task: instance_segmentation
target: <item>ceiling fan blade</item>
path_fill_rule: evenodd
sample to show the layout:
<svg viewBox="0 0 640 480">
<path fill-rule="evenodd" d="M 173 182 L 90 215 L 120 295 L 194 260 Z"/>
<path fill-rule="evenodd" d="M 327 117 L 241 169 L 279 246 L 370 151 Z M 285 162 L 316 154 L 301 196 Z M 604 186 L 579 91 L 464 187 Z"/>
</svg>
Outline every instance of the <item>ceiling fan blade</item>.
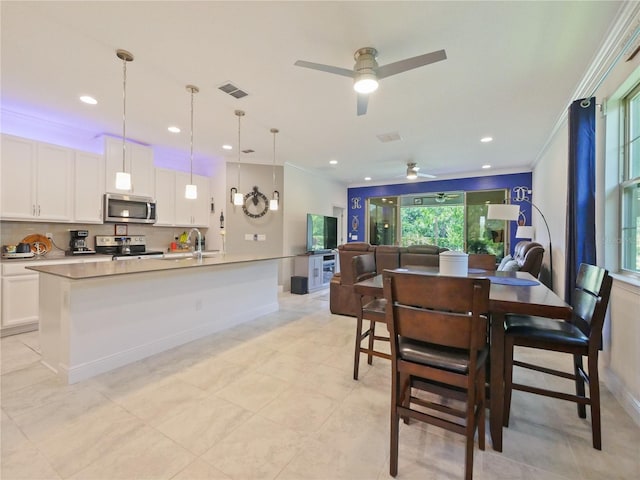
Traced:
<svg viewBox="0 0 640 480">
<path fill-rule="evenodd" d="M 436 175 L 429 174 L 423 173 L 418 172 L 418 176 L 420 177 L 427 178 L 437 178 Z"/>
<path fill-rule="evenodd" d="M 354 78 L 354 74 L 353 70 L 346 69 L 338 67 L 332 66 L 316 63 L 299 60 L 294 63 L 294 65 L 298 66 L 312 69 L 334 74 L 345 76 L 350 78 Z"/>
<path fill-rule="evenodd" d="M 364 94 L 358 94 L 357 97 L 357 115 L 360 116 L 366 114 L 367 110 L 368 102 L 368 95 Z"/>
<path fill-rule="evenodd" d="M 426 54 L 410 58 L 382 66 L 377 69 L 376 72 L 378 79 L 382 79 L 387 77 L 436 62 L 444 60 L 447 58 L 445 50 L 436 51 Z"/>
</svg>

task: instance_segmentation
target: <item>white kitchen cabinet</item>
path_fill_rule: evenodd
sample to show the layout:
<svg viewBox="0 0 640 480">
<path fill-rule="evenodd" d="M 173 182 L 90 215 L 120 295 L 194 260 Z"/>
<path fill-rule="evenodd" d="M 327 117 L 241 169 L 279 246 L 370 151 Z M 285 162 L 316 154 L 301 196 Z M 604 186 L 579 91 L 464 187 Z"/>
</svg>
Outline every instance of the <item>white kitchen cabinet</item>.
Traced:
<svg viewBox="0 0 640 480">
<path fill-rule="evenodd" d="M 125 157 L 125 171 L 131 174 L 132 189 L 128 193 L 135 195 L 145 196 L 155 198 L 155 175 L 153 161 L 153 149 L 149 147 L 130 142 L 126 142 Z M 118 193 L 122 194 L 127 192 L 115 189 L 115 179 L 116 173 L 122 171 L 123 164 L 122 151 L 122 141 L 116 138 L 105 137 L 105 191 L 111 193 Z"/>
<path fill-rule="evenodd" d="M 2 219 L 13 220 L 68 222 L 72 221 L 72 209 L 73 191 L 72 186 L 73 150 L 66 148 L 7 135 L 2 135 L 1 187 L 2 186 L 0 213 Z"/>
<path fill-rule="evenodd" d="M 197 188 L 197 199 L 185 199 L 185 186 L 191 182 L 191 176 L 189 173 L 175 172 L 176 178 L 175 200 L 176 210 L 176 224 L 181 226 L 204 227 L 209 227 L 209 221 L 210 202 L 209 193 L 209 178 L 197 175 L 193 175 L 193 181 Z"/>
<path fill-rule="evenodd" d="M 104 172 L 104 156 L 84 152 L 76 151 L 75 155 L 74 178 L 74 221 L 78 223 L 103 223 Z"/>
<path fill-rule="evenodd" d="M 193 175 L 193 183 L 197 185 L 198 195 L 197 199 L 186 199 L 184 195 L 186 185 L 190 183 L 190 174 L 177 171 L 157 168 L 155 173 L 156 201 L 158 212 L 158 220 L 155 225 L 159 226 L 208 227 L 210 202 L 209 193 L 209 178 L 198 175 Z"/>
<path fill-rule="evenodd" d="M 335 271 L 335 254 L 330 253 L 325 254 L 307 255 L 299 255 L 295 257 L 294 268 L 294 275 L 307 277 L 308 281 L 308 291 L 311 292 L 328 286 Z"/>
<path fill-rule="evenodd" d="M 39 309 L 39 274 L 26 268 L 31 265 L 38 265 L 42 266 L 69 263 L 83 263 L 107 261 L 111 261 L 111 256 L 94 255 L 96 256 L 78 258 L 66 257 L 55 260 L 31 260 L 27 261 L 11 260 L 2 261 L 1 269 L 0 284 L 1 291 L 0 295 L 2 299 L 0 314 L 0 332 L 2 336 L 30 331 L 38 329 Z"/>
<path fill-rule="evenodd" d="M 175 226 L 175 207 L 176 197 L 175 192 L 176 188 L 175 179 L 175 171 L 157 168 L 155 172 L 155 182 L 157 218 L 156 226 Z"/>
</svg>

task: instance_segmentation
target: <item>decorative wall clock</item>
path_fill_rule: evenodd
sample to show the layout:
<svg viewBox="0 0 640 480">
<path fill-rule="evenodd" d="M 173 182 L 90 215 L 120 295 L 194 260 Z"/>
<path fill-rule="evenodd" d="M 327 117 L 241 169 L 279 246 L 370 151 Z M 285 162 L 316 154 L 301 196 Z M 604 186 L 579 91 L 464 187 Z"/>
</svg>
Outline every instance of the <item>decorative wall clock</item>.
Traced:
<svg viewBox="0 0 640 480">
<path fill-rule="evenodd" d="M 251 218 L 259 218 L 265 215 L 269 209 L 269 202 L 267 198 L 263 193 L 259 191 L 258 186 L 254 186 L 252 191 L 244 195 L 244 203 L 242 207 L 243 210 L 246 215 Z"/>
</svg>

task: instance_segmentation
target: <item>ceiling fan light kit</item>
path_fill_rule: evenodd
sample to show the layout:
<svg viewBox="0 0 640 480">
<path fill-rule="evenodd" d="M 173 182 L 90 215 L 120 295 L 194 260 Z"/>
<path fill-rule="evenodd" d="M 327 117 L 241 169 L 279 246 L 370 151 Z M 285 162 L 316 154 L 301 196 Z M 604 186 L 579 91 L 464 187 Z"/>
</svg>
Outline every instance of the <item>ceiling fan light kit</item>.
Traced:
<svg viewBox="0 0 640 480">
<path fill-rule="evenodd" d="M 379 67 L 376 59 L 377 51 L 374 47 L 365 47 L 356 50 L 354 57 L 356 61 L 353 70 L 300 60 L 296 61 L 294 65 L 352 78 L 354 82 L 354 90 L 358 93 L 357 100 L 357 116 L 363 115 L 367 113 L 368 94 L 374 92 L 378 87 L 378 81 L 384 78 L 446 59 L 447 57 L 444 49 L 413 57 Z"/>
</svg>

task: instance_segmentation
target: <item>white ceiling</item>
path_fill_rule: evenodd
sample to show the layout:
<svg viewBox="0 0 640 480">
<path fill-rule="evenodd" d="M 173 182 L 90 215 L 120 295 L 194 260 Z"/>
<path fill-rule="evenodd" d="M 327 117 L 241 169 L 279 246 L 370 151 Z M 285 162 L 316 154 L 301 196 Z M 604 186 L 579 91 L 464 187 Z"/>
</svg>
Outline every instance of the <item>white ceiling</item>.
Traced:
<svg viewBox="0 0 640 480">
<path fill-rule="evenodd" d="M 103 133 L 122 134 L 122 63 L 114 53 L 120 47 L 136 56 L 127 69 L 127 136 L 144 143 L 189 154 L 189 95 L 184 86 L 195 83 L 201 90 L 195 97 L 194 149 L 197 158 L 237 160 L 237 108 L 247 112 L 242 121 L 242 149 L 252 148 L 256 153 L 241 157 L 243 162 L 272 163 L 273 155 L 272 127 L 278 128 L 276 155 L 278 165 L 286 162 L 329 175 L 348 184 L 361 184 L 366 175 L 374 182 L 405 181 L 401 176 L 410 160 L 439 178 L 480 174 L 482 164 L 492 164 L 493 171 L 528 170 L 536 160 L 613 22 L 622 2 L 476 2 L 240 2 L 182 1 L 21 2 L 1 1 L 1 98 L 3 111 L 31 115 L 74 128 L 90 137 Z M 356 95 L 348 78 L 294 66 L 298 59 L 352 69 L 355 49 L 367 46 L 376 47 L 380 65 L 444 48 L 449 59 L 384 79 L 371 97 L 367 115 L 356 116 Z M 238 100 L 216 89 L 230 80 L 250 95 Z M 375 135 L 399 132 L 401 141 L 381 143 Z M 80 94 L 96 96 L 100 104 L 91 107 L 77 101 Z M 180 125 L 182 134 L 169 134 L 168 125 Z M 478 140 L 488 134 L 496 139 L 484 145 Z M 231 154 L 220 148 L 225 142 L 234 145 Z M 338 159 L 338 166 L 328 166 L 329 159 Z"/>
</svg>

